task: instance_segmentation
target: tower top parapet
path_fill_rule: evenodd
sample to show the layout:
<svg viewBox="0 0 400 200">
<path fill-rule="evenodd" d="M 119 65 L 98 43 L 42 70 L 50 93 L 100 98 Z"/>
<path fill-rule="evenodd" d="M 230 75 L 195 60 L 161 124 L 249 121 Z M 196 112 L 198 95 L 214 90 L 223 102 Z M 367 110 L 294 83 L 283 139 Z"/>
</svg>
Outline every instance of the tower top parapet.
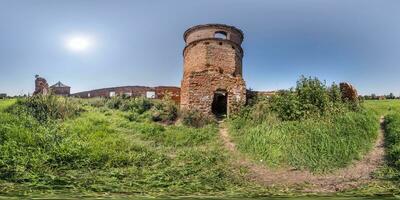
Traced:
<svg viewBox="0 0 400 200">
<path fill-rule="evenodd" d="M 222 39 L 229 40 L 238 44 L 239 45 L 242 43 L 244 36 L 243 32 L 239 29 L 233 26 L 231 26 L 223 24 L 202 24 L 204 25 L 200 25 L 194 26 L 185 31 L 184 35 L 183 36 L 186 43 L 186 45 L 188 45 L 193 42 L 199 40 L 216 38 L 218 39 Z"/>
</svg>

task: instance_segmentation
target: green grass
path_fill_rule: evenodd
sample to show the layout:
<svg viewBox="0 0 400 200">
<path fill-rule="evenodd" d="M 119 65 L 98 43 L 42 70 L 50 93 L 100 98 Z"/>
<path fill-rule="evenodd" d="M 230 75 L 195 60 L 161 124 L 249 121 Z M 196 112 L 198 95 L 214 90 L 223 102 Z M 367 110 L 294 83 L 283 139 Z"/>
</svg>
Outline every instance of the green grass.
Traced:
<svg viewBox="0 0 400 200">
<path fill-rule="evenodd" d="M 373 111 L 380 116 L 384 116 L 392 112 L 400 112 L 400 100 L 396 100 L 366 100 L 363 104 L 366 109 L 369 109 Z"/>
<path fill-rule="evenodd" d="M 386 122 L 385 128 L 386 136 L 387 156 L 390 166 L 391 166 L 400 171 L 400 113 L 393 113 L 395 114 L 390 114 L 385 118 Z M 400 181 L 400 176 L 399 179 Z"/>
<path fill-rule="evenodd" d="M 265 188 L 245 178 L 246 169 L 231 165 L 234 159 L 224 148 L 218 137 L 218 129 L 214 123 L 200 128 L 194 128 L 182 125 L 169 125 L 152 122 L 151 110 L 137 112 L 138 108 L 125 110 L 108 108 L 104 99 L 90 100 L 69 99 L 75 106 L 80 108 L 78 113 L 67 117 L 58 118 L 69 112 L 67 107 L 56 105 L 62 101 L 56 99 L 48 103 L 37 102 L 39 109 L 46 108 L 45 104 L 51 104 L 58 109 L 54 119 L 39 121 L 44 115 L 28 109 L 19 109 L 27 105 L 13 100 L 0 100 L 0 194 L 9 193 L 53 192 L 80 193 L 92 192 L 158 196 L 163 195 L 244 195 L 248 196 L 267 195 L 291 195 L 303 186 L 289 187 L 281 186 Z M 308 169 L 318 173 L 345 166 L 353 159 L 357 159 L 370 148 L 371 141 L 376 135 L 377 123 L 375 115 L 365 112 L 350 112 L 339 117 L 321 120 L 309 119 L 301 121 L 292 121 L 282 122 L 272 117 L 263 123 L 255 124 L 241 118 L 230 122 L 230 129 L 238 144 L 240 150 L 272 167 L 281 167 L 293 166 L 297 168 Z"/>
<path fill-rule="evenodd" d="M 0 112 L 4 111 L 6 109 L 16 103 L 17 100 L 15 99 L 11 99 L 1 100 L 0 98 Z"/>
<path fill-rule="evenodd" d="M 234 134 L 238 147 L 241 151 L 271 167 L 293 167 L 299 169 L 306 169 L 318 173 L 331 171 L 340 168 L 345 167 L 354 160 L 358 159 L 372 148 L 372 145 L 376 139 L 378 128 L 378 122 L 374 114 L 367 112 L 351 112 L 338 116 L 325 119 L 309 119 L 298 121 L 286 121 L 280 122 L 275 119 L 271 119 L 258 124 L 255 124 L 242 118 L 238 118 L 230 122 L 230 132 Z"/>
<path fill-rule="evenodd" d="M 192 128 L 180 125 L 174 125 L 168 126 L 152 122 L 148 118 L 148 114 L 144 113 L 133 121 L 129 117 L 131 113 L 102 107 L 94 107 L 84 102 L 79 102 L 85 111 L 76 116 L 61 120 L 39 121 L 29 112 L 21 112 L 14 114 L 14 110 L 20 111 L 25 109 L 12 108 L 10 113 L 0 110 L 0 187 L 0 192 L 18 191 L 22 188 L 33 190 L 65 190 L 103 192 L 118 192 L 136 194 L 172 194 L 177 195 L 233 193 L 251 189 L 254 185 L 245 180 L 242 173 L 231 167 L 228 156 L 217 138 L 217 126 L 212 124 L 201 128 Z M 5 108 L 10 106 L 16 101 L 0 101 L 0 107 Z"/>
</svg>

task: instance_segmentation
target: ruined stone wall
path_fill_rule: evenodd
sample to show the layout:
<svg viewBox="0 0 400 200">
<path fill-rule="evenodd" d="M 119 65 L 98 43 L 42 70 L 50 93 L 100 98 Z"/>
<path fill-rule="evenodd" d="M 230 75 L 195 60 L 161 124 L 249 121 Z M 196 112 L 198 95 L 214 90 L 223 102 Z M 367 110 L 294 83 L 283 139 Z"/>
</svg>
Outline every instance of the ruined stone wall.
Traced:
<svg viewBox="0 0 400 200">
<path fill-rule="evenodd" d="M 275 91 L 261 91 L 247 90 L 247 98 L 248 100 L 251 99 L 268 98 L 273 96 L 276 95 L 277 92 Z"/>
<path fill-rule="evenodd" d="M 214 93 L 219 90 L 226 90 L 228 97 L 228 112 L 235 110 L 236 106 L 245 104 L 246 100 L 246 89 L 244 80 L 240 77 L 232 77 L 228 75 L 219 73 L 215 71 L 203 71 L 201 72 L 195 72 L 188 75 L 182 83 L 181 106 L 183 109 L 196 110 L 209 114 L 211 114 L 211 106 L 213 101 Z"/>
<path fill-rule="evenodd" d="M 181 109 L 198 110 L 207 114 L 212 114 L 212 104 L 214 97 L 215 91 L 226 91 L 227 99 L 228 114 L 233 111 L 240 105 L 246 104 L 246 88 L 245 83 L 242 77 L 242 62 L 243 52 L 240 45 L 243 38 L 241 31 L 233 27 L 224 25 L 200 25 L 192 28 L 185 32 L 184 36 L 187 44 L 184 50 L 184 71 L 181 86 Z M 214 38 L 214 34 L 219 31 L 225 31 L 227 35 L 227 39 Z"/>
<path fill-rule="evenodd" d="M 132 97 L 145 97 L 147 91 L 153 91 L 155 90 L 150 87 L 140 86 L 124 86 L 120 87 L 104 88 L 89 91 L 81 92 L 73 94 L 73 96 L 83 98 L 105 97 L 110 97 L 110 92 L 115 92 L 116 97 L 117 96 L 122 96 L 122 95 L 130 93 Z"/>
<path fill-rule="evenodd" d="M 115 92 L 115 96 L 120 96 L 130 94 L 129 96 L 134 97 L 146 97 L 146 93 L 149 92 L 154 92 L 155 94 L 155 98 L 158 99 L 162 99 L 166 94 L 170 95 L 172 100 L 178 104 L 179 104 L 180 100 L 180 87 L 164 86 L 153 87 L 139 86 L 121 86 L 123 87 L 119 87 L 105 88 L 99 89 L 72 94 L 72 96 L 82 98 L 90 98 L 101 97 L 105 98 L 110 97 L 110 92 Z"/>
<path fill-rule="evenodd" d="M 157 86 L 159 87 L 155 87 L 155 92 L 157 100 L 158 99 L 163 99 L 167 94 L 175 103 L 180 104 L 180 89 L 179 87 L 163 86 Z"/>
<path fill-rule="evenodd" d="M 357 102 L 358 100 L 358 95 L 357 91 L 351 84 L 344 82 L 343 82 L 339 84 L 342 97 L 342 100 L 345 101 Z"/>
<path fill-rule="evenodd" d="M 49 86 L 46 80 L 47 79 L 42 78 L 38 76 L 36 76 L 35 85 L 35 90 L 33 94 L 36 95 L 47 95 L 49 92 Z"/>
</svg>

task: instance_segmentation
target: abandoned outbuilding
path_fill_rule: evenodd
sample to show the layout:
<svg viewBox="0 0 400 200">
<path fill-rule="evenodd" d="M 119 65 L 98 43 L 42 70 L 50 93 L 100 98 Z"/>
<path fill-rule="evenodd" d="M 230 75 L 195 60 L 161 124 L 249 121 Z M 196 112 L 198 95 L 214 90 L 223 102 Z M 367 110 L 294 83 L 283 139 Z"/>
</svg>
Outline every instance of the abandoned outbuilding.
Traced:
<svg viewBox="0 0 400 200">
<path fill-rule="evenodd" d="M 59 81 L 55 84 L 51 86 L 50 85 L 50 90 L 53 94 L 61 96 L 70 96 L 70 88 L 72 88 L 64 84 Z"/>
</svg>

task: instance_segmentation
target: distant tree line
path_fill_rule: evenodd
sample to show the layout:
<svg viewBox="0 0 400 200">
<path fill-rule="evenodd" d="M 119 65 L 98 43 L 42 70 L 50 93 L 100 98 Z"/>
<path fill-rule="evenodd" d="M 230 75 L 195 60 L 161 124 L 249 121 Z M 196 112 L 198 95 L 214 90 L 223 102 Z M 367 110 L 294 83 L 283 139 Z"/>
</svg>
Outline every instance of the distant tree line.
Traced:
<svg viewBox="0 0 400 200">
<path fill-rule="evenodd" d="M 400 99 L 400 97 L 398 96 L 396 96 L 392 93 L 391 93 L 387 95 L 377 95 L 373 93 L 371 95 L 367 95 L 361 96 L 362 99 L 367 100 L 377 100 L 392 99 Z"/>
<path fill-rule="evenodd" d="M 10 96 L 5 93 L 0 93 L 0 99 L 6 99 L 21 98 L 25 98 L 31 96 L 28 94 L 18 95 Z"/>
</svg>

